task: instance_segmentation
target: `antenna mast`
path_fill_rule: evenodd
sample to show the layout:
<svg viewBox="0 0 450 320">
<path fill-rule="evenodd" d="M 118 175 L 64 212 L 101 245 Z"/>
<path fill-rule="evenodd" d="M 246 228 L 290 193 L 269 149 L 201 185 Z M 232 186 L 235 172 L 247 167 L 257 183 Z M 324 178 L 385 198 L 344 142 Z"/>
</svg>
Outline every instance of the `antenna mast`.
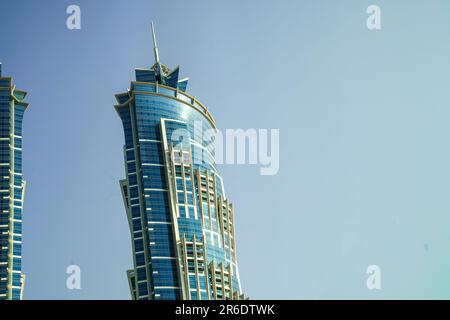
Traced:
<svg viewBox="0 0 450 320">
<path fill-rule="evenodd" d="M 159 63 L 159 54 L 157 45 L 156 38 L 155 30 L 153 21 L 152 20 L 151 25 L 153 40 L 154 51 L 155 61 L 158 65 Z"/>
</svg>

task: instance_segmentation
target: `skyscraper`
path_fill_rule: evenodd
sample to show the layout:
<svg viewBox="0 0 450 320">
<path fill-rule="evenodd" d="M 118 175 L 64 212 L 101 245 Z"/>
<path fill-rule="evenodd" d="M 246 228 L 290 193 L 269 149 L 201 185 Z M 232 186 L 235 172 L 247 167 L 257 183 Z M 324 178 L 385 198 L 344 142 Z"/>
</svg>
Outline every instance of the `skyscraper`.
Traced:
<svg viewBox="0 0 450 320">
<path fill-rule="evenodd" d="M 0 62 L 0 300 L 22 300 L 25 277 L 22 272 L 21 262 L 22 258 L 22 215 L 25 185 L 22 175 L 22 122 L 24 113 L 29 105 L 23 101 L 27 93 L 16 88 L 11 77 L 2 77 L 2 66 Z"/>
<path fill-rule="evenodd" d="M 216 168 L 213 144 L 204 142 L 200 132 L 194 128 L 202 127 L 202 132 L 211 132 L 204 141 L 210 141 L 216 128 L 213 117 L 205 106 L 186 92 L 188 79 L 179 79 L 179 67 L 171 70 L 160 62 L 152 23 L 155 63 L 150 69 L 136 69 L 136 78 L 127 92 L 116 95 L 117 104 L 115 108 L 122 121 L 125 137 L 124 155 L 126 166 L 126 178 L 120 184 L 131 234 L 134 268 L 127 272 L 132 298 L 137 300 L 158 299 L 214 300 L 219 299 L 242 299 L 242 294 L 237 263 L 234 227 L 234 207 L 226 197 L 222 179 Z"/>
</svg>

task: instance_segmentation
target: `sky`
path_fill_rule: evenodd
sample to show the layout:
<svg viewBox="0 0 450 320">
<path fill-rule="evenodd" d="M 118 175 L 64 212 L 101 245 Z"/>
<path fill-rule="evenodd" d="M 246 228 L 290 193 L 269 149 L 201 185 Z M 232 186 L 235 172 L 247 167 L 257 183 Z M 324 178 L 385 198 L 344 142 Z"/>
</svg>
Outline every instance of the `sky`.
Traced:
<svg viewBox="0 0 450 320">
<path fill-rule="evenodd" d="M 130 299 L 126 272 L 132 265 L 130 236 L 118 182 L 125 176 L 122 149 L 124 142 L 122 125 L 113 107 L 115 94 L 128 89 L 136 69 L 153 65 L 150 22 L 155 21 L 161 61 L 170 67 L 181 66 L 181 77 L 190 77 L 189 92 L 209 107 L 220 129 L 280 129 L 280 169 L 276 176 L 261 176 L 258 165 L 224 165 L 220 167 L 228 197 L 234 202 L 238 259 L 242 286 L 246 295 L 253 299 L 450 299 L 450 125 L 450 96 L 448 88 L 450 81 L 450 2 L 443 0 L 369 0 L 273 0 L 221 1 L 78 0 L 0 1 L 0 60 L 3 64 L 3 75 L 13 77 L 18 88 L 29 91 L 29 106 L 24 119 L 23 171 L 27 184 L 24 214 L 23 267 L 27 277 L 24 299 Z M 66 8 L 73 3 L 81 7 L 81 30 L 66 29 Z M 367 6 L 374 4 L 381 8 L 381 30 L 367 30 Z M 67 290 L 67 266 L 78 265 L 81 269 L 81 290 Z M 366 268 L 376 264 L 381 270 L 381 290 L 368 290 Z"/>
</svg>

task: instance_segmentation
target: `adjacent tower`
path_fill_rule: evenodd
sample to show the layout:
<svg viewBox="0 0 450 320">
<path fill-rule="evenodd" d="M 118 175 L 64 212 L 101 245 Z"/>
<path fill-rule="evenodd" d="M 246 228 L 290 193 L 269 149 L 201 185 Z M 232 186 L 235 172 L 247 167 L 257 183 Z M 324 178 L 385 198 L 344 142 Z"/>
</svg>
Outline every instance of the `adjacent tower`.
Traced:
<svg viewBox="0 0 450 320">
<path fill-rule="evenodd" d="M 16 88 L 11 77 L 2 77 L 2 66 L 0 62 L 0 300 L 22 300 L 25 277 L 22 272 L 21 262 L 22 258 L 22 215 L 25 185 L 22 175 L 22 122 L 24 113 L 28 106 L 24 99 L 27 93 Z"/>
<path fill-rule="evenodd" d="M 131 233 L 134 269 L 127 271 L 132 298 L 137 300 L 158 299 L 210 300 L 243 298 L 238 270 L 234 229 L 234 207 L 226 197 L 222 179 L 218 172 L 214 159 L 214 146 L 211 142 L 216 126 L 212 116 L 204 105 L 186 92 L 188 79 L 179 80 L 179 67 L 171 70 L 160 62 L 154 29 L 152 24 L 155 64 L 149 69 L 136 69 L 136 78 L 127 92 L 116 95 L 117 103 L 115 108 L 122 121 L 125 137 L 124 155 L 126 179 L 119 181 Z"/>
</svg>

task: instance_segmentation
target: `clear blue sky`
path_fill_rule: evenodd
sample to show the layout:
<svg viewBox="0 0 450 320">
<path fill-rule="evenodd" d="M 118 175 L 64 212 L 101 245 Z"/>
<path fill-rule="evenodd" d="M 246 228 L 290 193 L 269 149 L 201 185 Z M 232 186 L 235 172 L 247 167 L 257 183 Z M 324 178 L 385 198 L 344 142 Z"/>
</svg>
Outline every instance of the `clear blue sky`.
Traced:
<svg viewBox="0 0 450 320">
<path fill-rule="evenodd" d="M 161 60 L 170 67 L 181 64 L 181 75 L 191 77 L 189 92 L 208 105 L 220 128 L 279 128 L 281 133 L 280 173 L 274 177 L 260 176 L 257 166 L 221 166 L 227 192 L 236 207 L 236 230 L 241 279 L 245 293 L 252 298 L 450 298 L 450 89 L 450 2 L 417 0 L 379 1 L 354 0 L 226 1 L 150 1 L 146 0 L 2 1 L 0 13 L 0 57 L 5 75 L 13 76 L 18 87 L 29 91 L 30 107 L 24 119 L 24 176 L 28 182 L 24 216 L 24 268 L 27 275 L 25 299 L 129 299 L 129 293 L 125 271 L 132 265 L 129 232 L 117 181 L 124 177 L 122 126 L 113 108 L 114 94 L 126 90 L 136 67 L 149 67 L 153 61 L 149 28 L 151 19 L 156 22 Z M 82 291 L 67 291 L 65 269 L 72 263 L 82 268 Z M 382 291 L 367 291 L 365 269 L 374 263 L 382 268 Z M 382 9 L 382 31 L 369 31 L 366 27 L 366 7 L 377 3 Z M 66 6 L 77 3 L 82 9 L 82 30 L 66 30 Z"/>
</svg>

